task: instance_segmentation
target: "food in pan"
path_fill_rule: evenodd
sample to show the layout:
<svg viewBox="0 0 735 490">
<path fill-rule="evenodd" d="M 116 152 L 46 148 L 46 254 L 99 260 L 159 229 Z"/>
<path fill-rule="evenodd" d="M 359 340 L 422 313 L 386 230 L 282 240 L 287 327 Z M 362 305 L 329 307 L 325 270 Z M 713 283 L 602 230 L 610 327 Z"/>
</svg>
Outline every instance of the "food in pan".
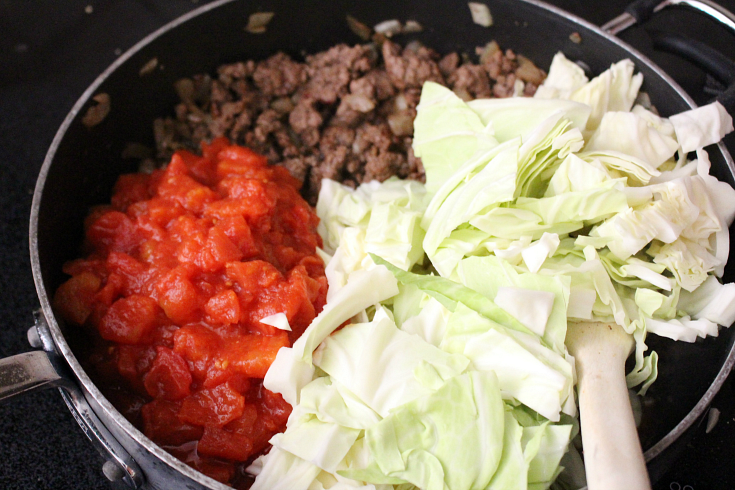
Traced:
<svg viewBox="0 0 735 490">
<path fill-rule="evenodd" d="M 224 356 L 195 359 L 202 351 L 194 338 L 190 363 L 176 363 L 176 338 L 196 320 L 178 314 L 178 297 L 188 288 L 175 286 L 166 310 L 165 287 L 154 302 L 137 293 L 104 313 L 88 307 L 88 298 L 105 289 L 110 280 L 93 268 L 66 266 L 74 277 L 57 292 L 57 302 L 67 318 L 81 324 L 109 314 L 114 320 L 100 323 L 101 337 L 119 344 L 96 356 L 97 371 L 138 376 L 140 398 L 123 395 L 122 412 L 148 428 L 174 422 L 172 443 L 156 441 L 193 466 L 221 480 L 246 485 L 245 475 L 231 461 L 251 462 L 269 436 L 282 429 L 293 407 L 286 432 L 270 439 L 275 448 L 249 466 L 259 488 L 329 488 L 347 477 L 366 484 L 429 488 L 484 488 L 487 484 L 547 487 L 556 476 L 574 425 L 573 365 L 563 345 L 567 317 L 605 319 L 623 324 L 637 339 L 636 365 L 629 382 L 645 387 L 656 378 L 656 356 L 645 357 L 644 329 L 692 341 L 732 322 L 731 290 L 714 277 L 726 260 L 725 238 L 733 193 L 708 177 L 705 153 L 689 164 L 684 153 L 720 138 L 728 124 L 717 108 L 667 121 L 638 106 L 630 113 L 641 82 L 629 62 L 621 62 L 589 83 L 577 66 L 558 56 L 536 99 L 463 102 L 497 87 L 513 87 L 505 95 L 534 93 L 536 86 L 473 64 L 459 65 L 459 56 L 440 59 L 422 47 L 399 49 L 388 42 L 382 46 L 387 68 L 393 55 L 396 69 L 380 72 L 364 48 L 366 64 L 342 66 L 325 55 L 322 80 L 339 80 L 332 99 L 316 100 L 308 84 L 321 76 L 307 65 L 301 88 L 279 67 L 271 79 L 256 76 L 265 63 L 224 66 L 216 83 L 203 77 L 176 85 L 182 100 L 175 120 L 156 122 L 160 154 L 223 134 L 260 152 L 309 182 L 303 193 L 312 200 L 321 185 L 318 208 L 328 260 L 329 291 L 326 306 L 307 330 L 285 309 L 260 309 L 242 321 L 247 333 L 269 339 L 265 354 L 247 366 L 261 369 L 221 382 L 232 360 Z M 161 176 L 174 171 L 208 182 L 203 160 L 228 162 L 227 150 L 264 163 L 253 153 L 218 140 L 204 147 L 204 158 L 178 152 Z M 146 336 L 146 328 L 118 336 L 122 325 L 149 325 L 147 314 L 166 317 L 159 342 L 174 341 L 119 363 L 125 342 L 137 343 Z M 207 274 L 247 257 L 221 255 L 216 243 L 208 250 L 209 230 L 197 230 L 203 241 L 190 257 Z M 223 313 L 223 320 L 235 323 L 234 306 L 253 285 L 228 276 L 238 291 L 202 302 L 204 315 Z M 308 313 L 312 319 L 324 303 L 324 273 L 314 256 L 318 239 L 313 240 L 305 275 L 315 282 Z M 134 176 L 114 205 L 136 209 L 131 200 L 154 197 L 145 177 Z M 543 78 L 541 71 L 489 46 L 483 53 L 517 71 L 523 66 Z M 182 206 L 192 200 L 195 216 L 209 203 L 193 188 L 175 199 Z M 371 77 L 392 83 L 382 100 L 376 82 L 362 99 L 358 81 Z M 219 193 L 237 192 L 258 203 L 256 192 L 220 184 Z M 187 387 L 183 369 L 211 368 Z M 459 72 L 476 76 L 475 94 L 459 84 Z M 196 418 L 181 417 L 187 399 L 195 398 Z M 715 188 L 726 204 L 713 212 L 709 195 Z M 275 79 L 286 84 L 269 95 L 257 95 Z M 150 398 L 160 396 L 167 401 L 153 417 Z M 420 178 L 425 170 L 427 183 L 385 179 L 392 176 Z M 104 223 L 89 236 L 107 238 L 111 227 Z M 257 420 L 270 429 L 252 442 Z M 255 415 L 231 407 L 256 403 Z M 213 230 L 227 217 L 211 214 Z M 186 230 L 178 234 L 185 257 Z M 113 246 L 135 247 L 121 238 Z M 449 82 L 453 92 L 431 82 Z M 706 301 L 716 292 L 724 302 Z M 322 177 L 342 179 L 344 187 Z M 161 255 L 180 260 L 179 252 Z M 89 228 L 101 217 L 95 211 Z M 265 376 L 264 385 L 250 379 Z"/>
<path fill-rule="evenodd" d="M 291 408 L 280 396 L 262 388 L 262 380 L 280 347 L 290 346 L 324 306 L 327 286 L 323 263 L 316 250 L 323 243 L 316 231 L 318 217 L 298 193 L 301 184 L 284 167 L 270 166 L 264 156 L 220 138 L 202 146 L 202 157 L 180 150 L 163 170 L 120 176 L 109 206 L 96 207 L 86 219 L 86 257 L 67 263 L 64 270 L 73 277 L 58 288 L 54 304 L 66 320 L 86 327 L 97 344 L 89 360 L 93 374 L 108 397 L 153 441 L 204 473 L 224 482 L 234 480 L 236 462 L 246 461 L 262 452 L 272 435 L 283 430 Z"/>
</svg>

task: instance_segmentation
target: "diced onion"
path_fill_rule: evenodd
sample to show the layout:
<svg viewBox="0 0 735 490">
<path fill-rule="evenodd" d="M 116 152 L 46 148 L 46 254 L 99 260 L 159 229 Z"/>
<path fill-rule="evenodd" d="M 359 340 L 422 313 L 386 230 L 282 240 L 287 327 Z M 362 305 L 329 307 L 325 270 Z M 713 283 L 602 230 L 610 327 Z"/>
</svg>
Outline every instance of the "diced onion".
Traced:
<svg viewBox="0 0 735 490">
<path fill-rule="evenodd" d="M 260 34 L 266 32 L 266 27 L 270 22 L 274 16 L 274 12 L 258 12 L 250 15 L 247 26 L 245 28 L 246 31 L 255 34 Z"/>
<path fill-rule="evenodd" d="M 347 23 L 350 30 L 363 40 L 366 41 L 370 39 L 372 35 L 372 29 L 355 18 L 350 15 L 347 15 L 346 18 Z"/>
<path fill-rule="evenodd" d="M 419 22 L 412 20 L 408 20 L 403 27 L 402 33 L 410 33 L 421 32 L 423 31 L 423 27 Z"/>
<path fill-rule="evenodd" d="M 379 23 L 375 25 L 373 29 L 377 33 L 382 34 L 388 37 L 392 37 L 393 35 L 401 33 L 402 27 L 400 21 L 395 19 L 391 19 Z"/>
<path fill-rule="evenodd" d="M 468 4 L 472 16 L 473 22 L 484 27 L 490 27 L 493 23 L 493 19 L 490 11 L 488 6 L 482 3 L 474 2 L 469 2 Z"/>
<path fill-rule="evenodd" d="M 81 121 L 83 125 L 89 128 L 93 127 L 101 123 L 108 115 L 111 107 L 111 100 L 109 94 L 105 93 L 99 93 L 92 98 L 97 104 L 88 108 Z"/>
</svg>

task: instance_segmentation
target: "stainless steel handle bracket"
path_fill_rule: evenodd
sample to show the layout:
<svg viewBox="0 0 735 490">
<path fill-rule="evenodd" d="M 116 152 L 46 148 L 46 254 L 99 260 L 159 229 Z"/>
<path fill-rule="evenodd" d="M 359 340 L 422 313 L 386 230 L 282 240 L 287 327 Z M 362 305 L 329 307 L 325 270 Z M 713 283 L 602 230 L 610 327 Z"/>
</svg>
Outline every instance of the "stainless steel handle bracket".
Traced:
<svg viewBox="0 0 735 490">
<path fill-rule="evenodd" d="M 144 482 L 143 473 L 130 455 L 107 429 L 95 414 L 78 385 L 68 371 L 68 367 L 63 363 L 54 343 L 45 318 L 40 310 L 34 313 L 35 325 L 28 330 L 29 343 L 34 347 L 42 349 L 13 356 L 0 360 L 0 403 L 12 397 L 37 390 L 58 387 L 64 401 L 82 430 L 105 460 L 102 470 L 104 475 L 111 481 L 122 481 L 131 489 L 140 489 Z"/>
<path fill-rule="evenodd" d="M 735 15 L 723 7 L 709 0 L 664 0 L 660 2 L 643 1 L 645 2 L 635 2 L 635 4 L 647 4 L 646 7 L 650 10 L 649 15 L 669 7 L 682 7 L 697 11 L 713 19 L 728 28 L 731 32 L 735 33 Z M 613 35 L 617 35 L 626 29 L 645 20 L 632 13 L 630 9 L 603 25 L 601 28 Z"/>
</svg>

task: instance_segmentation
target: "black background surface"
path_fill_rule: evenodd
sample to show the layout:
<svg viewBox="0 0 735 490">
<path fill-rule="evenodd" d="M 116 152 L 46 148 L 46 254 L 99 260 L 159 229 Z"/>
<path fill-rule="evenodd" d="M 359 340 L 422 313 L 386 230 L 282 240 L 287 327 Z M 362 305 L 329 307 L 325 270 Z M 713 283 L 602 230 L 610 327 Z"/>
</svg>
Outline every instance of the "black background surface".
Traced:
<svg viewBox="0 0 735 490">
<path fill-rule="evenodd" d="M 28 248 L 28 225 L 33 188 L 46 151 L 63 119 L 84 90 L 117 56 L 153 30 L 205 2 L 193 0 L 110 0 L 106 1 L 44 0 L 0 0 L 0 358 L 29 350 L 25 331 L 33 324 L 32 311 L 39 306 L 32 280 Z M 110 489 L 100 470 L 102 461 L 71 417 L 57 392 L 49 391 L 30 395 L 0 406 L 0 490 L 23 489 Z M 711 405 L 721 411 L 719 423 L 708 435 L 704 422 L 691 429 L 691 439 L 668 473 L 654 486 L 654 490 L 735 490 L 735 376 L 731 376 Z M 660 13 L 648 26 L 688 34 L 721 50 L 735 60 L 735 36 L 692 13 L 677 10 Z M 649 55 L 666 70 L 701 104 L 709 97 L 702 92 L 704 75 L 687 63 L 667 54 L 652 53 L 645 29 L 637 28 L 620 36 Z M 623 11 L 627 0 L 552 0 L 553 4 L 601 25 Z M 735 153 L 735 139 L 732 135 L 726 139 L 731 153 Z M 720 0 L 722 4 L 735 11 L 735 0 Z"/>
</svg>

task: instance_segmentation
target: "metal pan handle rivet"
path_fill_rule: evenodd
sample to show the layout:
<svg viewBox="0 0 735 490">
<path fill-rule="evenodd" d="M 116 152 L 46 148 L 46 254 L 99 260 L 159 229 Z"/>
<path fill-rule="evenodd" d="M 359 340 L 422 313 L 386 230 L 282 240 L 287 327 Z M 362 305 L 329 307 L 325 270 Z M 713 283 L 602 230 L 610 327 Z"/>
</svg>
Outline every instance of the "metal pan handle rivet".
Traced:
<svg viewBox="0 0 735 490">
<path fill-rule="evenodd" d="M 42 348 L 43 344 L 42 340 L 35 325 L 28 329 L 27 334 L 27 338 L 29 343 L 31 347 L 36 348 Z"/>
<path fill-rule="evenodd" d="M 102 467 L 102 471 L 105 477 L 112 482 L 118 481 L 124 478 L 125 472 L 119 465 L 119 464 L 112 460 L 107 460 Z"/>
</svg>

